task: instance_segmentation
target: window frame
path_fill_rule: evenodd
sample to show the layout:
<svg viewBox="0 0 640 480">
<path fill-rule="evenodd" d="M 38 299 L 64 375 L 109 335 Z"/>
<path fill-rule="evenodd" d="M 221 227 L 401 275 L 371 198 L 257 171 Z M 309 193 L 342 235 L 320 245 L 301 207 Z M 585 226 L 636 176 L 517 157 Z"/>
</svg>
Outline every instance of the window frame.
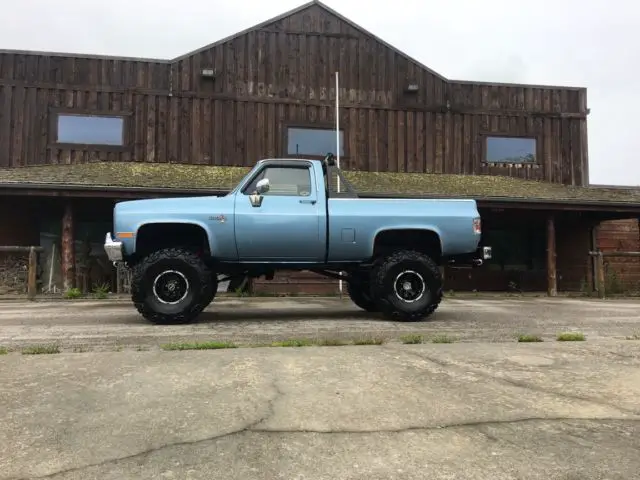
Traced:
<svg viewBox="0 0 640 480">
<path fill-rule="evenodd" d="M 285 168 L 306 170 L 309 176 L 310 191 L 308 196 L 276 193 L 267 192 L 262 196 L 281 197 L 287 197 L 312 198 L 318 195 L 317 191 L 318 187 L 314 184 L 315 180 L 314 176 L 312 173 L 312 164 L 309 162 L 292 160 L 281 162 L 277 161 L 266 163 L 259 168 L 244 185 L 241 190 L 242 195 L 248 196 L 254 193 L 249 189 L 255 182 L 264 177 L 264 172 L 270 168 Z"/>
<path fill-rule="evenodd" d="M 131 123 L 132 111 L 101 110 L 78 108 L 65 108 L 51 107 L 49 111 L 49 148 L 89 151 L 100 151 L 121 152 L 130 151 L 132 147 L 131 138 Z M 121 145 L 103 144 L 58 142 L 58 120 L 60 115 L 77 116 L 87 116 L 113 118 L 123 119 L 122 134 L 123 141 Z"/>
<path fill-rule="evenodd" d="M 539 135 L 516 134 L 507 132 L 481 132 L 480 135 L 482 152 L 482 164 L 487 165 L 521 165 L 525 166 L 532 165 L 540 165 L 540 161 L 541 149 L 543 145 Z M 535 161 L 531 162 L 520 161 L 518 162 L 497 162 L 489 161 L 487 157 L 488 151 L 488 140 L 491 138 L 501 138 L 524 139 L 533 140 L 535 145 Z"/>
<path fill-rule="evenodd" d="M 333 132 L 335 138 L 335 123 L 323 122 L 306 123 L 304 122 L 285 122 L 281 125 L 283 126 L 282 154 L 284 158 L 305 158 L 323 160 L 326 156 L 327 151 L 321 155 L 303 154 L 288 154 L 288 148 L 289 130 L 292 128 L 296 129 L 315 130 L 328 130 Z M 341 160 L 349 158 L 348 141 L 348 129 L 341 125 L 340 130 L 342 133 L 342 147 L 343 153 L 339 155 Z M 333 152 L 337 157 L 337 152 Z"/>
</svg>

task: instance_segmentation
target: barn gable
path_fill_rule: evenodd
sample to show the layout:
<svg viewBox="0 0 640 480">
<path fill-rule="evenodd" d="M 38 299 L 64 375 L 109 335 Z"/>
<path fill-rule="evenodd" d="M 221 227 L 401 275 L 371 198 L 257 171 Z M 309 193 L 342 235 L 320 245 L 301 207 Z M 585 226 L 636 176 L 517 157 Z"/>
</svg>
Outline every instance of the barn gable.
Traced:
<svg viewBox="0 0 640 480">
<path fill-rule="evenodd" d="M 392 105 L 402 101 L 403 95 L 410 85 L 418 85 L 418 91 L 410 94 L 410 101 L 424 104 L 427 97 L 431 103 L 440 103 L 445 97 L 446 79 L 318 1 L 313 1 L 253 27 L 184 55 L 174 60 L 173 72 L 175 76 L 174 87 L 180 91 L 226 94 L 237 96 L 288 98 L 300 100 L 329 100 L 335 97 L 335 71 L 340 72 L 341 97 L 352 103 Z M 204 76 L 203 70 L 213 71 L 213 78 Z M 363 77 L 363 70 L 369 73 Z"/>
</svg>

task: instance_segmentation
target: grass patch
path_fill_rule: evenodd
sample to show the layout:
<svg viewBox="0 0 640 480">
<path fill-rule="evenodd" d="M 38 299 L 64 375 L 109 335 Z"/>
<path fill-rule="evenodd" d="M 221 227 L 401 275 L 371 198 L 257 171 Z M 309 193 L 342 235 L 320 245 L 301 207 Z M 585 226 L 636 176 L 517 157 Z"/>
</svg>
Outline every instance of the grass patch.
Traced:
<svg viewBox="0 0 640 480">
<path fill-rule="evenodd" d="M 526 343 L 535 342 L 543 342 L 543 340 L 540 336 L 536 335 L 528 334 L 523 334 L 518 336 L 518 342 Z"/>
<path fill-rule="evenodd" d="M 355 345 L 382 345 L 384 342 L 384 338 L 372 337 L 370 338 L 362 338 L 354 340 L 353 343 Z"/>
<path fill-rule="evenodd" d="M 456 342 L 454 338 L 446 335 L 444 334 L 440 334 L 442 335 L 437 335 L 431 338 L 432 343 L 445 344 L 452 343 Z"/>
<path fill-rule="evenodd" d="M 316 343 L 316 345 L 321 346 L 343 346 L 348 345 L 348 342 L 335 338 L 327 338 L 325 339 L 319 339 Z"/>
<path fill-rule="evenodd" d="M 161 348 L 166 351 L 196 350 L 207 350 L 222 349 L 237 348 L 237 345 L 229 342 L 219 342 L 211 341 L 213 342 L 191 343 L 173 343 L 165 344 L 161 345 Z"/>
<path fill-rule="evenodd" d="M 5 355 L 9 353 L 8 349 L 5 347 L 0 347 L 0 355 Z"/>
<path fill-rule="evenodd" d="M 409 334 L 401 337 L 400 339 L 403 344 L 419 344 L 423 343 L 424 339 L 425 338 L 421 335 L 417 334 Z"/>
<path fill-rule="evenodd" d="M 73 347 L 73 352 L 76 353 L 84 353 L 89 352 L 89 348 L 86 346 L 82 345 L 78 345 Z"/>
<path fill-rule="evenodd" d="M 585 341 L 586 339 L 585 335 L 583 333 L 579 332 L 565 332 L 558 334 L 556 338 L 558 342 L 559 341 Z"/>
<path fill-rule="evenodd" d="M 22 354 L 28 355 L 49 354 L 56 354 L 60 353 L 60 348 L 56 345 L 36 345 L 32 346 L 26 347 L 22 349 Z"/>
<path fill-rule="evenodd" d="M 640 334 L 635 334 L 626 337 L 626 340 L 640 340 Z"/>
<path fill-rule="evenodd" d="M 270 346 L 275 347 L 304 347 L 313 346 L 314 342 L 309 339 L 290 339 L 282 341 L 270 343 Z"/>
</svg>

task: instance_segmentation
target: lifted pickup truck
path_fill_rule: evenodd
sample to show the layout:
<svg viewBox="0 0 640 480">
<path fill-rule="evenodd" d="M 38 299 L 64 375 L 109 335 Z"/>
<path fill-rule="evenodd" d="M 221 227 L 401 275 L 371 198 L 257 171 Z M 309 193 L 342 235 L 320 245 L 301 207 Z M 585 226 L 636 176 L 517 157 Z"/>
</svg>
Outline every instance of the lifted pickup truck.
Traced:
<svg viewBox="0 0 640 480">
<path fill-rule="evenodd" d="M 157 324 L 186 323 L 195 319 L 214 299 L 218 282 L 241 277 L 272 279 L 276 270 L 307 270 L 345 281 L 349 296 L 359 308 L 401 321 L 418 321 L 434 313 L 442 299 L 442 279 L 439 266 L 452 263 L 472 268 L 491 257 L 491 247 L 481 247 L 481 219 L 473 199 L 431 199 L 361 198 L 335 165 L 331 153 L 324 160 L 294 159 L 268 159 L 259 161 L 231 192 L 221 197 L 208 196 L 127 201 L 116 204 L 114 211 L 114 236 L 107 232 L 104 248 L 111 262 L 125 262 L 132 270 L 131 293 L 136 308 L 146 319 Z"/>
</svg>

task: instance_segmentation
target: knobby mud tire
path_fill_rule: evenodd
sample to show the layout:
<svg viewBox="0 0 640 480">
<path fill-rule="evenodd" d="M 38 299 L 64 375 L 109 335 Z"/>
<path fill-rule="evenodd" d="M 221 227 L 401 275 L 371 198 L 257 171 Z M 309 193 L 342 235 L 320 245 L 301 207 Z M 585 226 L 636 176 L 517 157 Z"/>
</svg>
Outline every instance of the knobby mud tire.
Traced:
<svg viewBox="0 0 640 480">
<path fill-rule="evenodd" d="M 441 273 L 437 264 L 428 256 L 416 251 L 405 250 L 392 253 L 377 263 L 372 274 L 372 294 L 379 310 L 385 317 L 397 321 L 412 322 L 424 320 L 435 312 L 441 302 L 443 294 Z M 420 274 L 425 284 L 425 295 L 414 303 L 408 303 L 397 297 L 394 285 L 396 277 L 401 271 L 411 270 Z"/>
<path fill-rule="evenodd" d="M 146 319 L 155 324 L 167 325 L 172 324 L 184 324 L 192 322 L 211 302 L 216 294 L 217 286 L 217 279 L 201 258 L 189 250 L 178 248 L 169 248 L 154 252 L 143 259 L 132 268 L 131 290 L 132 300 L 138 312 Z M 153 294 L 153 283 L 156 276 L 166 270 L 175 270 L 181 273 L 187 278 L 189 285 L 185 298 L 176 304 L 164 304 Z"/>
<path fill-rule="evenodd" d="M 373 313 L 378 312 L 378 308 L 370 294 L 370 283 L 365 280 L 358 279 L 357 281 L 347 282 L 346 287 L 347 293 L 354 304 L 365 311 Z"/>
</svg>

